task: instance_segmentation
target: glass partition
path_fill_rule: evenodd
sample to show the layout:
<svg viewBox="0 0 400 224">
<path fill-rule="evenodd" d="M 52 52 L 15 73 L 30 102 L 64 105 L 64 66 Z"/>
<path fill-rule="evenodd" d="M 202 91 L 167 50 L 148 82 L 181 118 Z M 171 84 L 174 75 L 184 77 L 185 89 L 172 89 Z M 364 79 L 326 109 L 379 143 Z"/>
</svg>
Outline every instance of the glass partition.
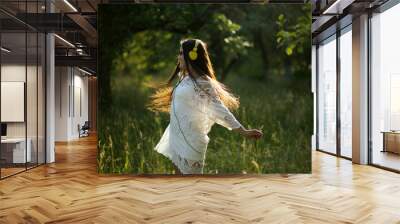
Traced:
<svg viewBox="0 0 400 224">
<path fill-rule="evenodd" d="M 2 57 L 1 55 L 1 122 L 2 128 L 1 151 L 1 162 L 2 166 L 1 175 L 4 177 L 20 172 L 26 169 L 26 162 L 30 162 L 31 152 L 27 146 L 26 135 L 27 131 L 26 120 L 26 83 L 27 69 L 26 62 L 27 58 L 26 45 L 26 32 L 4 33 L 1 34 Z"/>
<path fill-rule="evenodd" d="M 32 167 L 37 165 L 38 149 L 37 133 L 38 131 L 38 115 L 37 106 L 38 90 L 37 86 L 38 72 L 38 67 L 37 65 L 38 61 L 38 57 L 37 55 L 38 51 L 37 47 L 38 37 L 37 33 L 29 31 L 27 34 L 27 53 L 28 51 L 27 59 L 27 96 L 26 100 L 27 120 L 27 150 L 31 151 L 29 160 L 27 164 L 28 168 Z"/>
<path fill-rule="evenodd" d="M 37 99 L 38 103 L 37 108 L 37 125 L 38 130 L 37 139 L 38 152 L 37 161 L 39 165 L 45 163 L 45 157 L 46 159 L 45 150 L 45 95 L 46 91 L 45 90 L 46 85 L 45 82 L 45 65 L 46 56 L 45 47 L 46 41 L 44 33 L 38 33 L 38 63 L 37 67 L 38 71 L 37 80 Z"/>
<path fill-rule="evenodd" d="M 0 100 L 1 120 L 1 131 L 2 135 L 0 147 L 0 178 L 4 178 L 36 166 L 45 163 L 45 62 L 46 55 L 45 48 L 46 41 L 44 34 L 32 27 L 18 20 L 7 14 L 0 12 L 0 43 L 1 49 L 0 66 L 1 96 Z M 15 6 L 15 2 L 6 4 L 3 1 L 0 6 L 4 7 L 13 8 L 19 13 L 29 12 L 30 13 L 38 13 L 43 12 L 44 1 L 19 1 L 17 9 Z"/>
</svg>

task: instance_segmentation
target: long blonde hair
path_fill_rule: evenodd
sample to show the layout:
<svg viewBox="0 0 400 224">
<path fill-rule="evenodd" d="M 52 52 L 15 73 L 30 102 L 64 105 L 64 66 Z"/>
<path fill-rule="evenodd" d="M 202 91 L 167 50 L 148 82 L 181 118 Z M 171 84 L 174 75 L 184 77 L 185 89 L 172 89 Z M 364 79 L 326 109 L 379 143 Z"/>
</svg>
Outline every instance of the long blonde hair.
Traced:
<svg viewBox="0 0 400 224">
<path fill-rule="evenodd" d="M 234 110 L 239 107 L 239 99 L 231 93 L 227 87 L 216 79 L 215 71 L 214 70 L 208 53 L 206 44 L 202 41 L 198 39 L 185 39 L 180 42 L 183 52 L 183 56 L 187 67 L 191 66 L 200 77 L 210 80 L 210 83 L 217 93 L 219 97 L 224 104 L 228 109 Z M 150 96 L 151 99 L 149 104 L 147 105 L 148 109 L 154 111 L 165 112 L 169 112 L 171 104 L 172 97 L 173 87 L 170 86 L 173 80 L 177 77 L 181 71 L 178 62 L 176 66 L 174 71 L 166 83 L 162 84 L 154 94 Z M 189 52 L 194 48 L 196 41 L 198 42 L 197 51 L 198 56 L 196 60 L 189 60 Z M 196 78 L 189 72 L 188 74 L 191 79 L 197 84 Z M 189 67 L 185 69 L 189 71 Z"/>
</svg>

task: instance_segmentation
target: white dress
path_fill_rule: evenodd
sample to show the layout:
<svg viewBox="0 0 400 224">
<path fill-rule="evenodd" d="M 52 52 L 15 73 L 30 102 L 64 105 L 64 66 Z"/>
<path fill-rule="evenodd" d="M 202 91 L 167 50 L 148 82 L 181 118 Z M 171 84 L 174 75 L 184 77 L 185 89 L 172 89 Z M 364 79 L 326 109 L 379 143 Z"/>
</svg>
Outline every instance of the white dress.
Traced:
<svg viewBox="0 0 400 224">
<path fill-rule="evenodd" d="M 210 81 L 202 78 L 196 78 L 197 84 L 188 76 L 184 76 L 177 85 L 172 93 L 172 97 L 170 115 L 170 122 L 158 144 L 156 145 L 155 150 L 167 157 L 178 167 L 183 174 L 202 174 L 209 137 L 207 135 L 215 122 L 230 130 L 241 127 L 241 125 L 230 111 L 222 102 L 218 96 L 216 91 Z"/>
</svg>

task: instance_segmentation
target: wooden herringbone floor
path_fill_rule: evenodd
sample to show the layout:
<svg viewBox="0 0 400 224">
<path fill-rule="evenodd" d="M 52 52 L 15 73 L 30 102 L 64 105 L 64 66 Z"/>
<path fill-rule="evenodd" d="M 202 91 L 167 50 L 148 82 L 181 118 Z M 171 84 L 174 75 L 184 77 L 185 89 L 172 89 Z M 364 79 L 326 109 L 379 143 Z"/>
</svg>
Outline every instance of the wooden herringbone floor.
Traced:
<svg viewBox="0 0 400 224">
<path fill-rule="evenodd" d="M 259 177 L 165 177 L 101 176 L 96 173 L 96 140 L 93 137 L 67 144 L 58 144 L 56 150 L 57 163 L 40 167 L 4 180 L 0 181 L 0 223 L 172 223 L 381 223 L 400 223 L 400 175 L 372 167 L 355 165 L 348 161 L 318 152 L 313 152 L 313 175 L 267 175 Z"/>
</svg>

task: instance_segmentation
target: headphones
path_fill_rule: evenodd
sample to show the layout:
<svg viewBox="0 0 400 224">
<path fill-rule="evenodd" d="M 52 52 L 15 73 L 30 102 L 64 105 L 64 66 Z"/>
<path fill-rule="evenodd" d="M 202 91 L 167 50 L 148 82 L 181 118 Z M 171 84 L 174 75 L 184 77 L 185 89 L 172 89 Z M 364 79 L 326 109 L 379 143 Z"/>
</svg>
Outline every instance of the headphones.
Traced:
<svg viewBox="0 0 400 224">
<path fill-rule="evenodd" d="M 194 61 L 195 60 L 196 60 L 198 56 L 197 51 L 197 47 L 199 42 L 195 39 L 195 45 L 193 49 L 189 52 L 189 58 Z"/>
</svg>

